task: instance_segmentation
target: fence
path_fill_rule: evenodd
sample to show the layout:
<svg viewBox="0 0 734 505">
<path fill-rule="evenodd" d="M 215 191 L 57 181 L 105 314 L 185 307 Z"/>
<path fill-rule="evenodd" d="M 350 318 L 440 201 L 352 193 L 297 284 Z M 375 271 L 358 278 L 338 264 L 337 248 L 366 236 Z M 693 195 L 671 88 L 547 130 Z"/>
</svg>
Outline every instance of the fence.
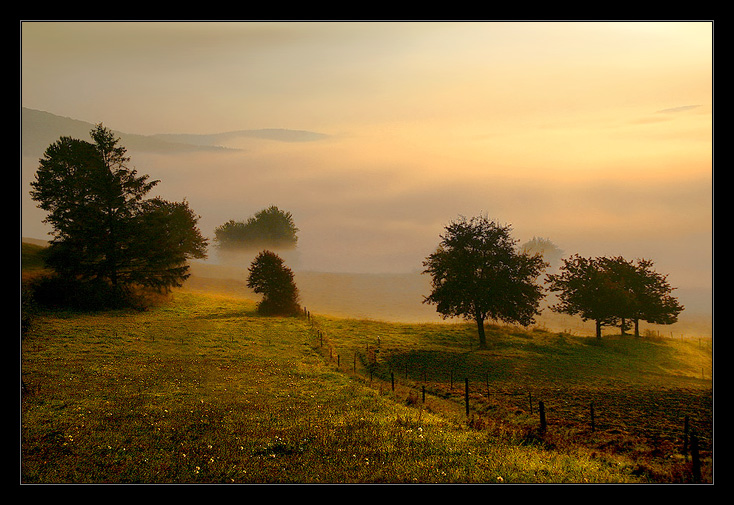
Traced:
<svg viewBox="0 0 734 505">
<path fill-rule="evenodd" d="M 488 373 L 484 376 L 484 381 L 472 380 L 468 377 L 463 377 L 463 395 L 456 395 L 456 389 L 459 382 L 454 371 L 450 370 L 447 377 L 430 380 L 426 368 L 411 370 L 408 363 L 402 363 L 399 371 L 397 366 L 383 367 L 378 364 L 378 356 L 384 352 L 379 338 L 372 346 L 367 343 L 363 352 L 351 350 L 351 364 L 349 368 L 341 366 L 341 355 L 309 311 L 304 308 L 304 314 L 318 343 L 318 348 L 324 357 L 328 351 L 329 363 L 334 363 L 339 371 L 350 372 L 372 386 L 376 380 L 382 385 L 389 383 L 391 392 L 396 393 L 398 388 L 404 388 L 410 398 L 420 398 L 421 403 L 426 404 L 427 395 L 462 404 L 465 420 L 471 427 L 477 427 L 474 417 L 476 406 L 487 402 L 490 398 L 505 395 L 518 396 L 526 394 L 516 391 L 504 392 L 493 390 Z M 537 423 L 537 434 L 544 435 L 554 426 L 558 426 L 564 423 L 584 426 L 593 434 L 601 426 L 608 431 L 622 428 L 613 424 L 609 417 L 605 419 L 601 416 L 598 403 L 591 401 L 584 406 L 585 421 L 579 421 L 578 417 L 568 420 L 555 415 L 558 411 L 554 410 L 553 424 L 550 422 L 547 401 L 539 398 L 533 399 L 532 391 L 526 391 L 528 413 Z M 645 436 L 663 434 L 678 441 L 679 450 L 686 460 L 691 462 L 692 479 L 696 482 L 701 482 L 701 435 L 692 425 L 689 414 L 683 417 L 681 431 L 661 430 L 637 427 Z M 442 387 L 447 381 L 448 392 Z"/>
</svg>

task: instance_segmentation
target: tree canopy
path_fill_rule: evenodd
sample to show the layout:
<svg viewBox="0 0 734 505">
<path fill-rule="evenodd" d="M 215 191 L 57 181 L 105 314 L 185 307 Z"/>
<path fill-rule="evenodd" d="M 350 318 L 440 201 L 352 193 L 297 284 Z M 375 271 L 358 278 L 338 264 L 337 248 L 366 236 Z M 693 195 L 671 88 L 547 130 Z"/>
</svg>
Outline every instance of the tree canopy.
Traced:
<svg viewBox="0 0 734 505">
<path fill-rule="evenodd" d="M 584 320 L 594 320 L 596 325 L 596 337 L 601 338 L 602 326 L 619 325 L 624 333 L 627 321 L 633 321 L 635 325 L 635 334 L 639 337 L 639 321 L 643 320 L 656 324 L 671 324 L 677 321 L 678 314 L 684 309 L 671 294 L 672 289 L 665 276 L 654 271 L 652 261 L 643 259 L 636 262 L 628 261 L 621 257 L 608 257 L 586 258 L 576 255 L 564 260 L 558 274 L 548 274 L 549 291 L 558 293 L 559 303 L 551 307 L 552 311 L 573 315 L 578 315 Z"/>
<path fill-rule="evenodd" d="M 300 312 L 298 290 L 295 284 L 293 272 L 284 264 L 284 260 L 275 253 L 266 250 L 258 254 L 250 266 L 247 282 L 247 286 L 263 296 L 258 305 L 258 312 L 268 315 L 294 315 Z"/>
<path fill-rule="evenodd" d="M 446 226 L 437 250 L 424 261 L 425 272 L 432 276 L 432 293 L 424 299 L 424 303 L 435 304 L 439 313 L 444 317 L 462 317 L 476 322 L 478 330 L 480 347 L 486 347 L 484 320 L 489 319 L 524 325 L 531 324 L 538 313 L 539 304 L 543 297 L 543 288 L 536 284 L 536 280 L 547 265 L 540 255 L 531 255 L 517 250 L 516 241 L 512 239 L 510 226 L 502 226 L 483 216 L 469 219 L 462 217 Z"/>
<path fill-rule="evenodd" d="M 215 229 L 215 239 L 220 249 L 227 250 L 243 249 L 248 250 L 260 250 L 264 248 L 277 249 L 291 249 L 296 247 L 298 229 L 295 225 L 291 212 L 284 211 L 273 205 L 258 212 L 244 222 L 231 220 L 223 224 Z"/>
<path fill-rule="evenodd" d="M 169 202 L 159 198 L 147 199 L 146 195 L 159 183 L 127 166 L 130 159 L 111 131 L 98 124 L 90 133 L 93 143 L 64 136 L 48 147 L 40 160 L 30 195 L 47 214 L 45 221 L 53 227 L 53 238 L 48 249 L 47 264 L 63 277 L 70 279 L 102 281 L 124 290 L 134 284 L 166 290 L 179 285 L 188 277 L 187 259 L 206 257 L 206 241 L 196 227 L 198 219 L 186 202 Z"/>
</svg>

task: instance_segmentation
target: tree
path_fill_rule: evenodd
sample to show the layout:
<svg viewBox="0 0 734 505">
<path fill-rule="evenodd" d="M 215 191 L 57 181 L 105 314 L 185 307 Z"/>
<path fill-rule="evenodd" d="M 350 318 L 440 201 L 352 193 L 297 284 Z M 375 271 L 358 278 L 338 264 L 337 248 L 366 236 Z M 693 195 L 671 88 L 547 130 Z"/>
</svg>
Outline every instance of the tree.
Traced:
<svg viewBox="0 0 734 505">
<path fill-rule="evenodd" d="M 606 325 L 616 325 L 619 319 L 619 315 L 627 301 L 627 294 L 613 280 L 602 267 L 601 262 L 598 258 L 585 258 L 574 254 L 571 258 L 564 259 L 558 273 L 547 275 L 548 286 L 549 291 L 558 293 L 559 303 L 550 307 L 552 311 L 573 315 L 579 315 L 584 321 L 595 320 L 597 338 L 601 338 L 602 327 Z"/>
<path fill-rule="evenodd" d="M 667 281 L 667 276 L 660 274 L 653 269 L 654 264 L 651 260 L 639 259 L 634 262 L 626 260 L 622 257 L 600 258 L 600 260 L 614 282 L 626 293 L 625 302 L 618 315 L 621 319 L 621 331 L 624 335 L 627 321 L 633 321 L 635 329 L 635 336 L 639 337 L 639 321 L 643 320 L 653 324 L 672 324 L 676 322 L 679 314 L 684 308 L 671 294 L 673 289 Z"/>
<path fill-rule="evenodd" d="M 215 239 L 221 249 L 245 249 L 254 250 L 263 248 L 288 249 L 296 248 L 297 242 L 297 235 L 298 229 L 295 225 L 293 217 L 290 212 L 280 210 L 277 206 L 271 206 L 258 212 L 244 222 L 239 222 L 231 220 L 215 229 Z"/>
<path fill-rule="evenodd" d="M 179 285 L 188 277 L 187 259 L 206 257 L 206 241 L 195 226 L 198 219 L 185 203 L 173 203 L 158 199 L 146 200 L 146 195 L 159 181 L 150 181 L 148 175 L 138 175 L 136 170 L 128 167 L 129 157 L 111 131 L 98 124 L 90 133 L 93 143 L 64 136 L 47 148 L 32 183 L 31 196 L 48 215 L 45 220 L 53 227 L 53 238 L 48 249 L 47 264 L 63 278 L 106 283 L 123 291 L 135 284 L 166 290 Z"/>
<path fill-rule="evenodd" d="M 538 313 L 538 306 L 543 297 L 543 289 L 534 282 L 547 265 L 539 255 L 530 255 L 516 250 L 516 242 L 510 237 L 511 227 L 497 224 L 484 216 L 467 219 L 463 216 L 448 225 L 437 250 L 424 261 L 425 272 L 432 276 L 432 293 L 424 299 L 424 303 L 435 304 L 439 313 L 445 318 L 460 316 L 476 322 L 478 331 L 480 348 L 486 348 L 485 319 L 530 325 Z"/>
<path fill-rule="evenodd" d="M 294 315 L 300 312 L 298 301 L 298 290 L 295 284 L 293 272 L 285 265 L 283 259 L 273 252 L 267 250 L 258 254 L 249 267 L 249 275 L 247 281 L 247 286 L 263 296 L 258 305 L 258 312 L 268 315 Z"/>
<path fill-rule="evenodd" d="M 638 260 L 636 264 L 621 257 L 608 257 L 586 258 L 576 255 L 565 260 L 558 273 L 547 275 L 550 291 L 558 292 L 559 303 L 550 308 L 557 312 L 580 316 L 584 320 L 594 320 L 596 324 L 596 336 L 601 339 L 601 328 L 606 325 L 620 325 L 623 334 L 629 320 L 635 323 L 635 334 L 639 337 L 639 319 L 658 324 L 671 324 L 677 320 L 677 316 L 683 308 L 670 294 L 671 289 L 665 277 L 652 270 L 652 262 L 648 260 Z"/>
<path fill-rule="evenodd" d="M 172 202 L 157 198 L 146 201 L 141 212 L 135 221 L 137 239 L 133 241 L 127 255 L 128 261 L 120 272 L 127 283 L 137 283 L 164 290 L 172 286 L 180 286 L 182 281 L 189 277 L 188 259 L 205 257 L 207 241 L 201 235 L 196 227 L 199 217 L 189 207 L 187 202 Z"/>
</svg>

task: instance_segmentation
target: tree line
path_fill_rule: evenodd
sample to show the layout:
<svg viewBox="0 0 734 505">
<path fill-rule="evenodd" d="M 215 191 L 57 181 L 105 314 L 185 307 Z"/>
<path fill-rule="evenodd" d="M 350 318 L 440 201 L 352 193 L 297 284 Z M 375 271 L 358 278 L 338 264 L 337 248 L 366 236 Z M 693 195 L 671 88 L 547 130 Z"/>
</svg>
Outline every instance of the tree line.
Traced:
<svg viewBox="0 0 734 505">
<path fill-rule="evenodd" d="M 665 276 L 654 271 L 652 260 L 628 261 L 621 257 L 586 258 L 576 255 L 563 259 L 557 273 L 546 274 L 547 288 L 537 281 L 548 266 L 541 252 L 533 252 L 531 248 L 518 249 L 516 240 L 512 239 L 510 226 L 497 223 L 484 216 L 469 218 L 461 217 L 447 225 L 437 250 L 424 261 L 425 273 L 431 275 L 432 292 L 424 299 L 424 303 L 433 304 L 443 317 L 462 317 L 476 322 L 480 347 L 487 347 L 483 323 L 488 319 L 527 326 L 540 314 L 540 305 L 546 290 L 557 294 L 558 301 L 550 310 L 595 321 L 597 338 L 601 338 L 602 326 L 619 325 L 623 333 L 634 324 L 635 335 L 639 337 L 639 320 L 660 324 L 673 324 L 684 307 L 671 294 L 672 289 Z"/>
<path fill-rule="evenodd" d="M 297 235 L 298 229 L 295 225 L 293 217 L 291 213 L 280 209 L 276 206 L 271 206 L 258 212 L 253 216 L 244 221 L 229 220 L 215 229 L 215 240 L 220 250 L 257 250 L 267 247 L 275 249 L 291 249 L 297 246 Z"/>
<path fill-rule="evenodd" d="M 45 253 L 45 263 L 56 273 L 36 284 L 33 294 L 49 302 L 74 300 L 79 306 L 107 306 L 129 300 L 136 285 L 165 292 L 180 286 L 189 276 L 188 259 L 205 258 L 208 242 L 197 228 L 198 217 L 185 202 L 172 202 L 146 196 L 159 183 L 129 167 L 127 152 L 110 130 L 99 124 L 90 132 L 92 143 L 64 136 L 46 148 L 31 186 L 31 196 L 47 214 L 45 221 L 51 225 L 53 237 Z M 639 336 L 639 320 L 659 324 L 673 324 L 683 308 L 673 296 L 665 276 L 654 271 L 652 260 L 628 261 L 620 257 L 604 258 L 583 258 L 577 255 L 564 259 L 557 274 L 546 274 L 547 289 L 537 281 L 549 265 L 544 257 L 557 252 L 549 241 L 536 239 L 520 250 L 509 225 L 501 225 L 484 216 L 469 219 L 461 217 L 447 226 L 436 251 L 424 260 L 425 273 L 432 276 L 432 292 L 423 300 L 445 317 L 463 317 L 477 323 L 480 347 L 487 346 L 483 323 L 488 319 L 526 326 L 533 323 L 546 290 L 557 294 L 558 303 L 550 309 L 596 322 L 598 338 L 604 325 L 619 325 L 623 332 L 633 326 Z M 230 221 L 215 229 L 216 240 L 220 248 L 296 247 L 297 232 L 292 215 L 272 205 L 243 222 Z M 257 309 L 266 314 L 295 314 L 301 312 L 292 272 L 276 253 L 264 249 L 250 265 L 247 285 L 263 297 Z"/>
<path fill-rule="evenodd" d="M 148 194 L 159 182 L 130 168 L 126 150 L 109 129 L 98 123 L 90 132 L 91 142 L 63 136 L 45 150 L 31 185 L 31 196 L 47 214 L 44 221 L 52 226 L 52 240 L 43 253 L 44 262 L 54 273 L 34 279 L 28 292 L 39 304 L 92 310 L 141 304 L 136 290 L 141 287 L 163 292 L 182 285 L 190 275 L 188 260 L 206 258 L 208 242 L 197 227 L 199 217 L 190 208 L 187 202 L 170 202 L 157 197 L 149 199 Z M 216 229 L 216 239 L 220 248 L 296 247 L 297 231 L 291 214 L 272 205 L 241 224 L 232 220 Z M 290 314 L 299 312 L 298 295 L 292 272 L 275 253 L 264 251 L 255 258 L 249 270 L 247 285 L 263 297 L 257 308 L 265 314 Z"/>
</svg>

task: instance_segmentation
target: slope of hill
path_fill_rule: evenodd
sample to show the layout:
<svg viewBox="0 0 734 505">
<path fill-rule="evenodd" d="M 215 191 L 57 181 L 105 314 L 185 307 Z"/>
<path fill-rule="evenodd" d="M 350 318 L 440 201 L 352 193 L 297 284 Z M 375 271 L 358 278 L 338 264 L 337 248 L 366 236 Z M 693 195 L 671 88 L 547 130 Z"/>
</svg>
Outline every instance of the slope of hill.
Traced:
<svg viewBox="0 0 734 505">
<path fill-rule="evenodd" d="M 238 130 L 237 131 L 206 135 L 186 134 L 166 134 L 144 135 L 113 131 L 121 139 L 121 143 L 130 151 L 171 154 L 198 151 L 220 151 L 238 149 L 227 145 L 240 139 L 252 138 L 286 142 L 303 142 L 320 140 L 328 136 L 319 133 L 299 130 L 279 129 Z M 69 136 L 82 139 L 88 139 L 90 130 L 95 126 L 91 123 L 23 107 L 21 121 L 22 155 L 27 156 L 40 156 L 48 146 L 62 136 Z"/>
<path fill-rule="evenodd" d="M 295 270 L 295 278 L 301 297 L 302 304 L 315 313 L 348 318 L 368 319 L 406 323 L 421 323 L 444 322 L 433 305 L 424 304 L 422 299 L 430 293 L 430 278 L 417 272 L 400 274 L 368 274 L 312 272 Z M 210 264 L 193 260 L 190 265 L 192 275 L 186 285 L 191 289 L 219 291 L 256 300 L 260 297 L 246 287 L 247 262 L 242 262 L 239 266 Z M 712 337 L 711 307 L 705 304 L 693 305 L 682 312 L 678 322 L 672 325 L 655 325 L 644 323 L 640 326 L 642 331 L 670 337 L 697 336 Z M 569 332 L 576 335 L 593 335 L 595 330 L 593 322 L 584 322 L 578 317 L 555 313 L 549 309 L 547 300 L 540 316 L 536 318 L 536 327 L 557 331 Z M 687 294 L 686 302 L 705 298 L 706 293 L 692 292 Z M 604 328 L 604 334 L 615 334 L 620 331 L 616 328 Z M 450 319 L 445 322 L 459 322 L 461 319 Z"/>
<path fill-rule="evenodd" d="M 21 468 L 23 483 L 410 483 L 576 483 L 691 482 L 690 462 L 681 455 L 683 415 L 693 418 L 701 440 L 704 482 L 712 482 L 712 383 L 697 376 L 702 363 L 711 362 L 710 346 L 664 340 L 612 339 L 597 345 L 593 339 L 494 328 L 492 348 L 480 352 L 466 347 L 466 325 L 406 325 L 326 318 L 269 318 L 256 315 L 253 303 L 238 298 L 177 289 L 168 301 L 145 311 L 38 315 L 22 345 Z M 548 429 L 538 433 L 538 409 L 528 405 L 529 395 L 547 405 Z M 596 404 L 596 429 L 588 428 L 588 402 Z M 462 390 L 465 376 L 473 388 L 468 402 Z M 452 376 L 463 382 L 455 387 Z"/>
<path fill-rule="evenodd" d="M 271 128 L 269 129 L 243 130 L 213 134 L 160 134 L 152 135 L 151 137 L 165 141 L 200 146 L 223 146 L 228 145 L 242 138 L 251 138 L 287 142 L 307 142 L 325 139 L 327 135 L 314 132 L 300 130 L 278 129 Z"/>
</svg>

